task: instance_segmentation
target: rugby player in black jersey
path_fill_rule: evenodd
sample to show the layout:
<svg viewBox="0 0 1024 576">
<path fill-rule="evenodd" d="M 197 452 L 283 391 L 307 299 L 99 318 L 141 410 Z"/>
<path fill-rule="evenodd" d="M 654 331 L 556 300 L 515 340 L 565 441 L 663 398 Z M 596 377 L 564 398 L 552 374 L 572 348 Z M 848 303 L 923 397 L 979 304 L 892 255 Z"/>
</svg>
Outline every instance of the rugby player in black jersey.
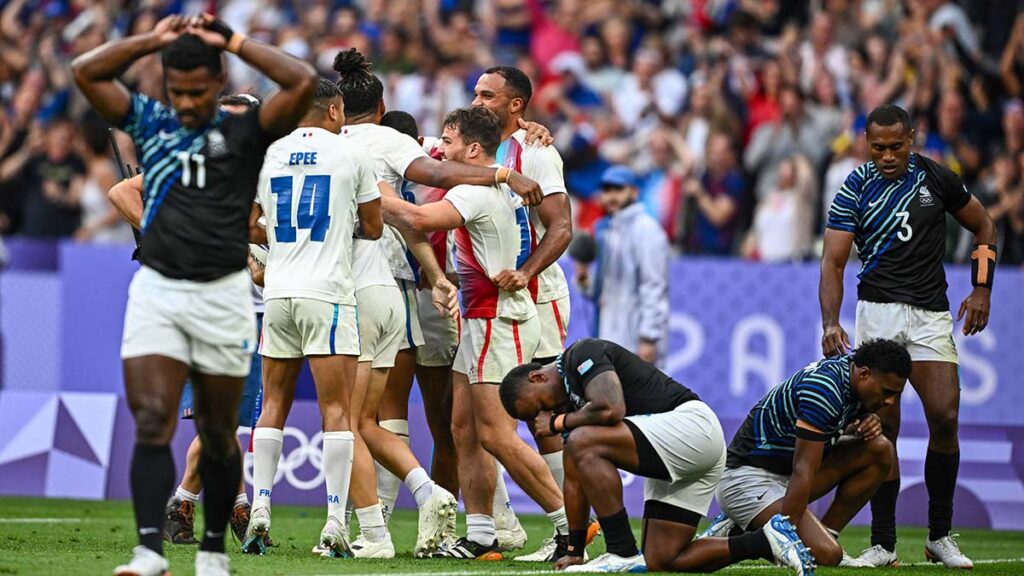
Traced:
<svg viewBox="0 0 1024 576">
<path fill-rule="evenodd" d="M 823 326 L 822 349 L 826 356 L 843 354 L 851 345 L 839 322 L 844 270 L 855 242 L 860 260 L 856 329 L 857 344 L 879 337 L 905 344 L 914 362 L 910 381 L 922 402 L 930 433 L 924 475 L 929 497 L 929 536 L 924 549 L 927 559 L 955 568 L 972 568 L 972 564 L 950 536 L 954 492 L 959 467 L 958 418 L 960 391 L 957 357 L 943 264 L 947 212 L 975 236 L 971 254 L 973 290 L 960 305 L 957 320 L 965 319 L 961 332 L 966 336 L 979 333 L 987 326 L 996 260 L 995 227 L 982 204 L 969 193 L 959 177 L 950 169 L 911 150 L 915 135 L 908 113 L 896 105 L 883 105 L 870 112 L 866 122 L 866 137 L 872 160 L 854 170 L 847 178 L 831 206 L 824 241 L 819 292 Z M 859 559 L 876 566 L 897 565 L 895 519 L 896 500 L 899 490 L 899 461 L 872 500 L 872 545 Z M 900 422 L 900 405 L 879 411 L 885 434 L 895 446 Z"/>
<path fill-rule="evenodd" d="M 744 559 L 765 558 L 794 568 L 798 575 L 813 574 L 813 560 L 789 522 L 781 515 L 774 516 L 763 528 L 736 537 L 693 540 L 700 518 L 707 513 L 726 460 L 724 435 L 716 415 L 696 394 L 633 353 L 610 341 L 586 338 L 573 344 L 551 364 L 530 363 L 516 367 L 503 380 L 500 387 L 501 402 L 512 417 L 533 423 L 535 431 L 545 437 L 563 435 L 565 473 L 564 496 L 570 531 L 568 554 L 557 560 L 556 568 L 572 572 L 713 571 Z M 645 504 L 642 546 L 638 550 L 623 503 L 620 469 L 644 477 Z M 594 507 L 607 543 L 607 552 L 584 565 L 589 508 Z"/>
<path fill-rule="evenodd" d="M 105 44 L 77 58 L 72 66 L 77 85 L 101 115 L 134 138 L 144 174 L 145 206 L 141 223 L 144 240 L 139 255 L 140 267 L 129 290 L 122 349 L 126 395 L 138 428 L 130 473 L 139 544 L 130 563 L 115 568 L 114 575 L 160 576 L 169 568 L 162 551 L 163 508 L 174 485 L 174 464 L 168 443 L 174 432 L 180 393 L 190 371 L 193 377 L 195 417 L 203 448 L 199 468 L 204 487 L 205 532 L 196 559 L 196 575 L 229 575 L 224 535 L 242 472 L 235 432 L 236 411 L 257 339 L 247 269 L 249 221 L 259 171 L 267 145 L 293 129 L 309 105 L 315 85 L 314 69 L 274 47 L 238 34 L 210 15 L 199 17 L 168 16 L 151 31 Z M 217 109 L 217 99 L 226 84 L 221 52 L 227 49 L 280 85 L 280 89 L 254 111 L 237 116 Z M 117 79 L 136 59 L 160 50 L 170 107 L 129 90 Z"/>
</svg>

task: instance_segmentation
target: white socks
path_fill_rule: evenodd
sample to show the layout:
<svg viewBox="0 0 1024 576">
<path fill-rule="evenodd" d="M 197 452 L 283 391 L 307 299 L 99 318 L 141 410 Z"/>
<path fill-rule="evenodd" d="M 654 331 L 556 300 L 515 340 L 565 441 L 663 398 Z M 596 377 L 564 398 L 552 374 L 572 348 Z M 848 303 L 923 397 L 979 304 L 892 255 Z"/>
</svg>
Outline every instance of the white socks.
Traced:
<svg viewBox="0 0 1024 576">
<path fill-rule="evenodd" d="M 372 506 L 355 510 L 356 515 L 359 522 L 361 535 L 366 539 L 372 542 L 379 542 L 387 536 L 387 529 L 384 521 L 382 508 L 379 502 Z"/>
<path fill-rule="evenodd" d="M 554 525 L 556 533 L 560 535 L 568 535 L 568 527 L 566 513 L 564 506 L 554 511 L 546 514 L 549 519 Z"/>
<path fill-rule="evenodd" d="M 494 519 L 490 516 L 479 514 L 468 514 L 466 518 L 467 524 L 467 539 L 485 546 L 490 546 L 496 539 L 496 531 Z"/>
<path fill-rule="evenodd" d="M 418 467 L 409 472 L 404 481 L 404 483 L 413 495 L 418 508 L 422 507 L 429 499 L 432 495 L 435 484 L 431 479 L 423 467 Z"/>
<path fill-rule="evenodd" d="M 328 516 L 332 516 L 341 522 L 344 517 L 347 502 L 352 469 L 354 446 L 354 437 L 350 431 L 323 432 L 323 467 L 327 492 Z"/>
<path fill-rule="evenodd" d="M 504 476 L 504 469 L 501 463 L 495 459 L 496 475 L 496 481 L 492 506 L 492 514 L 494 518 L 500 518 L 505 510 L 512 511 L 512 509 Z"/>
<path fill-rule="evenodd" d="M 386 518 L 390 517 L 395 505 L 402 480 L 375 461 L 377 476 L 377 494 L 386 511 Z M 407 420 L 384 420 L 379 423 L 382 428 L 396 434 L 408 445 L 409 441 L 409 426 Z"/>
<path fill-rule="evenodd" d="M 560 491 L 564 490 L 564 475 L 565 477 L 563 458 L 563 452 L 560 450 L 550 454 L 542 454 L 542 457 L 550 470 Z"/>
<path fill-rule="evenodd" d="M 283 446 L 283 430 L 266 427 L 257 427 L 253 433 L 253 455 L 254 459 L 253 478 L 253 507 L 269 507 L 272 491 Z"/>
<path fill-rule="evenodd" d="M 244 491 L 236 496 L 235 504 L 236 506 L 248 504 L 249 500 L 247 495 Z"/>
<path fill-rule="evenodd" d="M 175 498 L 182 501 L 188 501 L 194 503 L 198 502 L 198 494 L 194 494 L 185 490 L 180 486 L 178 486 L 175 493 Z"/>
</svg>

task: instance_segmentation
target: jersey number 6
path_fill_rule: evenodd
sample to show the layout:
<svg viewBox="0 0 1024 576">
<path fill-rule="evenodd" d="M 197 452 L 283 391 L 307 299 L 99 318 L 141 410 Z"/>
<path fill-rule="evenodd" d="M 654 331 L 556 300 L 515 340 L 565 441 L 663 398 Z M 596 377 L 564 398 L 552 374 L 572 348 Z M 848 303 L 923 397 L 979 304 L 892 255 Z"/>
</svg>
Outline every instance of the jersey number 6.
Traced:
<svg viewBox="0 0 1024 576">
<path fill-rule="evenodd" d="M 306 175 L 303 180 L 296 217 L 296 224 L 298 228 L 311 230 L 310 240 L 316 242 L 324 242 L 331 218 L 329 213 L 330 195 L 330 175 Z M 297 228 L 292 223 L 293 179 L 291 175 L 271 178 L 270 182 L 272 194 L 276 195 L 276 224 L 274 228 L 276 240 L 283 243 L 294 243 L 297 238 Z"/>
</svg>

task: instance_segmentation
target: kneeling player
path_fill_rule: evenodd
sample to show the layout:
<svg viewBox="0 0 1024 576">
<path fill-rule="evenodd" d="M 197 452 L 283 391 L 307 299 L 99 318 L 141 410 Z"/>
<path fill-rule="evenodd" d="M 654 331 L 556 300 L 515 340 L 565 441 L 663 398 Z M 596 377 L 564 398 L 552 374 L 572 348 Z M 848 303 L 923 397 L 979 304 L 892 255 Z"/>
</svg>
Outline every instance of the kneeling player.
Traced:
<svg viewBox="0 0 1024 576">
<path fill-rule="evenodd" d="M 546 436 L 562 434 L 565 439 L 565 499 L 570 528 L 569 553 L 555 564 L 557 568 L 579 572 L 684 571 L 712 571 L 745 559 L 768 558 L 795 568 L 798 574 L 811 574 L 814 568 L 809 555 L 786 518 L 775 516 L 758 531 L 730 538 L 713 538 L 692 542 L 700 518 L 707 513 L 718 481 L 725 464 L 725 445 L 722 430 L 715 414 L 696 394 L 614 342 L 587 338 L 570 346 L 555 362 L 544 365 L 529 363 L 513 369 L 504 379 L 499 391 L 504 408 L 515 418 L 534 423 L 537 432 Z M 638 551 L 623 503 L 619 468 L 644 477 L 645 505 L 642 554 Z M 585 565 L 583 555 L 590 506 L 596 511 L 607 545 L 607 552 Z"/>
<path fill-rule="evenodd" d="M 873 340 L 863 344 L 852 354 L 827 359 L 811 364 L 768 392 L 751 411 L 729 446 L 725 471 L 716 493 L 724 513 L 712 523 L 706 534 L 722 534 L 734 527 L 757 529 L 778 513 L 788 516 L 819 565 L 858 565 L 846 557 L 837 539 L 840 532 L 873 495 L 892 467 L 895 457 L 893 444 L 881 434 L 881 424 L 874 412 L 897 403 L 911 371 L 911 359 L 905 347 L 890 340 Z M 809 503 L 835 490 L 837 495 L 820 521 L 806 509 Z"/>
</svg>

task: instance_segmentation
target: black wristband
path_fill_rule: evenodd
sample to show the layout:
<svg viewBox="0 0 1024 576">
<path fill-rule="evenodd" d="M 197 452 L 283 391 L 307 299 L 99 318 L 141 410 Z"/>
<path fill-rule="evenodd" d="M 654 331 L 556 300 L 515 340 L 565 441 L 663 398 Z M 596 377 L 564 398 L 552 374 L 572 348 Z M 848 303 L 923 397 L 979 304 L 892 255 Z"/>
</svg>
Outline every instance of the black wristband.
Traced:
<svg viewBox="0 0 1024 576">
<path fill-rule="evenodd" d="M 229 42 L 234 34 L 234 32 L 222 19 L 215 19 L 205 25 L 207 29 L 223 36 L 226 42 Z"/>
<path fill-rule="evenodd" d="M 976 287 L 992 288 L 996 263 L 996 245 L 990 244 L 978 244 L 971 253 L 971 263 L 972 273 L 971 275 L 972 285 Z"/>
<path fill-rule="evenodd" d="M 555 423 L 559 414 L 552 414 L 549 420 L 549 429 L 552 435 L 556 435 L 560 433 L 560 431 L 556 429 Z"/>
<path fill-rule="evenodd" d="M 586 546 L 587 530 L 574 530 L 570 529 L 569 534 L 567 552 L 567 556 L 580 557 L 584 556 Z"/>
</svg>

